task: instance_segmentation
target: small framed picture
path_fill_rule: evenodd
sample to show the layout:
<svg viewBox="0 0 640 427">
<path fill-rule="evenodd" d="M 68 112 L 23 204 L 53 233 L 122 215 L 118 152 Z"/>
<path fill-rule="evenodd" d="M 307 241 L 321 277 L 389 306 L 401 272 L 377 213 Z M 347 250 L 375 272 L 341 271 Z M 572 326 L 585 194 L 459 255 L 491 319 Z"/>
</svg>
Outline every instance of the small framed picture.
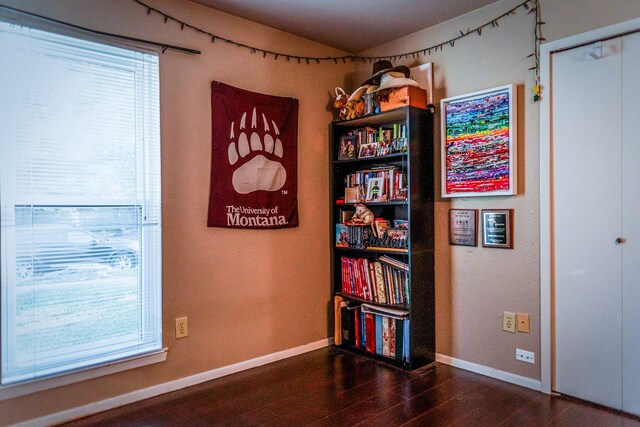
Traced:
<svg viewBox="0 0 640 427">
<path fill-rule="evenodd" d="M 408 248 L 408 229 L 402 229 L 390 228 L 387 230 L 388 242 L 388 247 L 399 248 Z"/>
<path fill-rule="evenodd" d="M 374 234 L 377 238 L 378 237 L 382 236 L 390 227 L 390 222 L 389 220 L 379 219 L 375 219 L 373 225 Z"/>
<path fill-rule="evenodd" d="M 394 219 L 393 224 L 393 228 L 408 229 L 408 220 L 396 219 Z"/>
<path fill-rule="evenodd" d="M 375 143 L 365 143 L 360 146 L 358 156 L 360 158 L 365 158 L 372 157 L 376 156 L 377 144 Z"/>
<path fill-rule="evenodd" d="M 367 184 L 367 188 L 366 199 L 367 202 L 375 202 L 380 201 L 383 195 L 384 183 L 384 178 L 379 177 L 377 178 L 370 178 Z"/>
<path fill-rule="evenodd" d="M 353 135 L 347 135 L 340 138 L 340 144 L 338 154 L 338 159 L 341 160 L 356 159 L 356 144 L 357 136 Z"/>
<path fill-rule="evenodd" d="M 478 209 L 450 209 L 449 214 L 449 241 L 450 245 L 477 246 L 477 223 Z"/>
<path fill-rule="evenodd" d="M 335 243 L 336 247 L 347 247 L 349 246 L 348 241 L 348 233 L 347 226 L 343 224 L 336 224 L 336 239 Z"/>
<path fill-rule="evenodd" d="M 483 227 L 482 242 L 483 247 L 504 248 L 509 249 L 513 248 L 513 221 L 513 209 L 483 209 L 481 214 Z"/>
</svg>

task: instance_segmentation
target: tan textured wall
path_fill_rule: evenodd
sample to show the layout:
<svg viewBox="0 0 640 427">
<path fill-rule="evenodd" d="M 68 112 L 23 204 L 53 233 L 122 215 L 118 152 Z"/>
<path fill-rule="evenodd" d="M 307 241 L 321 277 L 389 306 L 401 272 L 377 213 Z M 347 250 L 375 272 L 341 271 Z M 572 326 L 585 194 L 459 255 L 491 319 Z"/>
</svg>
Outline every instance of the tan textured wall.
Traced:
<svg viewBox="0 0 640 427">
<path fill-rule="evenodd" d="M 438 353 L 534 379 L 540 379 L 539 206 L 539 107 L 532 99 L 533 72 L 528 70 L 534 63 L 526 56 L 533 52 L 533 17 L 521 8 L 517 13 L 501 20 L 499 27 L 484 29 L 481 37 L 471 36 L 426 57 L 397 60 L 395 64 L 413 66 L 427 62 L 434 62 L 434 91 L 439 109 L 439 99 L 512 83 L 518 87 L 518 195 L 509 197 L 438 199 L 436 210 L 436 335 Z M 549 41 L 640 16 L 640 3 L 636 0 L 620 0 L 613 2 L 577 0 L 543 0 L 541 8 L 545 25 L 542 33 Z M 515 210 L 513 250 L 452 246 L 448 244 L 448 212 L 449 208 L 511 208 Z M 449 40 L 470 28 L 475 28 L 497 17 L 521 2 L 517 0 L 503 0 L 476 11 L 363 53 L 370 55 L 390 55 L 417 50 Z M 501 316 L 503 311 L 525 312 L 531 315 L 531 334 L 510 333 L 501 331 Z M 436 113 L 436 192 L 440 194 L 440 114 Z M 515 361 L 515 347 L 536 352 L 536 365 Z M 371 66 L 359 64 L 356 70 L 356 82 L 363 81 L 371 72 Z"/>
<path fill-rule="evenodd" d="M 164 24 L 160 16 L 146 14 L 146 9 L 129 0 L 96 0 L 16 1 L 2 0 L 2 3 L 87 27 L 199 49 L 203 55 L 191 56 L 169 51 L 161 56 L 162 189 L 163 193 L 163 320 L 164 345 L 169 347 L 168 361 L 163 363 L 11 400 L 0 402 L 0 425 L 42 416 L 257 357 L 324 339 L 333 333 L 328 327 L 329 277 L 328 176 L 328 124 L 333 118 L 328 104 L 335 85 L 342 85 L 353 70 L 353 64 L 299 64 L 281 59 L 275 61 L 222 42 L 211 43 L 208 38 L 173 24 Z M 211 129 L 210 84 L 213 79 L 256 92 L 297 98 L 299 102 L 299 228 L 284 230 L 233 230 L 206 228 L 210 164 Z M 248 44 L 301 55 L 338 55 L 335 50 L 183 0 L 147 0 L 155 7 L 211 32 Z M 189 338 L 174 340 L 174 317 L 189 317 Z"/>
<path fill-rule="evenodd" d="M 159 40 L 203 50 L 203 55 L 193 57 L 169 52 L 161 58 L 161 92 L 164 223 L 163 246 L 164 344 L 171 349 L 167 362 L 11 400 L 0 402 L 0 425 L 39 417 L 328 337 L 327 303 L 329 298 L 327 134 L 331 114 L 327 110 L 333 86 L 348 83 L 354 65 L 304 65 L 268 60 L 223 43 L 210 44 L 207 39 L 147 16 L 145 9 L 128 0 L 0 0 L 1 4 L 10 5 L 96 29 Z M 519 106 L 519 196 L 438 201 L 436 220 L 437 268 L 437 352 L 538 380 L 540 367 L 514 361 L 515 346 L 539 352 L 538 106 L 531 102 L 531 61 L 533 20 L 521 10 L 481 36 L 464 39 L 425 60 L 395 61 L 412 66 L 424 62 L 435 62 L 436 99 L 510 83 L 518 84 Z M 301 227 L 283 231 L 238 231 L 206 228 L 210 145 L 209 81 L 217 80 L 253 91 L 299 98 L 299 195 Z M 147 0 L 157 8 L 223 36 L 271 49 L 306 55 L 331 55 L 335 50 L 182 0 Z M 451 208 L 515 208 L 515 250 L 452 247 L 447 244 L 447 212 Z M 616 0 L 615 5 L 597 0 L 542 0 L 546 39 L 551 40 L 640 16 L 638 0 Z M 375 49 L 380 54 L 393 54 L 435 44 L 495 17 L 520 1 L 504 0 L 480 10 Z M 500 317 L 503 310 L 530 312 L 533 333 L 512 335 L 500 331 Z M 173 318 L 188 315 L 190 336 L 177 342 L 173 337 Z M 358 66 L 359 81 L 370 72 L 371 65 Z"/>
</svg>

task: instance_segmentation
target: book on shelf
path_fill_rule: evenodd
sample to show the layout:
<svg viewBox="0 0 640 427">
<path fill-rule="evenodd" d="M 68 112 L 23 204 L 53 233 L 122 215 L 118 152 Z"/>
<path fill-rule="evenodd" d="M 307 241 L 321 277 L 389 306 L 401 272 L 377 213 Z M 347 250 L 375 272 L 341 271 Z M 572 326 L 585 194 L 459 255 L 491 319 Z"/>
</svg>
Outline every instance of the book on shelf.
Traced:
<svg viewBox="0 0 640 427">
<path fill-rule="evenodd" d="M 341 314 L 341 328 L 343 337 L 341 342 L 346 345 L 358 348 L 370 353 L 394 359 L 403 363 L 408 363 L 410 346 L 409 339 L 409 311 L 390 308 L 373 306 L 364 303 L 354 307 L 342 307 Z"/>
<path fill-rule="evenodd" d="M 334 298 L 334 344 L 338 345 L 342 344 L 342 319 L 341 314 L 342 312 L 342 308 L 346 306 L 346 303 L 344 303 L 343 298 L 337 295 Z"/>
<path fill-rule="evenodd" d="M 349 174 L 344 177 L 345 191 L 345 201 L 353 203 L 366 201 L 371 202 L 402 201 L 407 200 L 407 184 L 406 173 L 402 171 L 396 166 L 381 166 L 373 168 L 359 171 Z"/>
<path fill-rule="evenodd" d="M 360 190 L 358 187 L 345 187 L 345 194 L 344 199 L 345 203 L 356 203 L 360 201 L 361 201 Z"/>
<path fill-rule="evenodd" d="M 343 223 L 350 221 L 355 213 L 355 210 L 351 210 L 341 209 L 339 213 L 340 217 L 340 222 Z"/>
<path fill-rule="evenodd" d="M 409 281 L 408 266 L 406 270 L 401 262 L 394 263 L 377 260 L 370 260 L 366 258 L 352 258 L 342 256 L 341 261 L 341 271 L 342 275 L 341 292 L 346 295 L 350 295 L 365 300 L 381 304 L 404 305 L 410 303 Z"/>
</svg>

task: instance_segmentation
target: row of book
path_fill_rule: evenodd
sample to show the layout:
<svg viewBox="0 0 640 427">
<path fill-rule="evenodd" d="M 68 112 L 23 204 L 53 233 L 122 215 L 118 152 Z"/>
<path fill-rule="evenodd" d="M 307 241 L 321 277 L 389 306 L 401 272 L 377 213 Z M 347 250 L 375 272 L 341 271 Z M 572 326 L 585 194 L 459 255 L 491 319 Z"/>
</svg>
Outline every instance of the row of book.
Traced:
<svg viewBox="0 0 640 427">
<path fill-rule="evenodd" d="M 407 182 L 406 173 L 401 171 L 396 166 L 385 166 L 355 172 L 345 176 L 345 202 L 349 203 L 354 202 L 380 202 L 400 200 L 407 200 Z"/>
<path fill-rule="evenodd" d="M 376 261 L 365 258 L 357 258 L 341 257 L 342 293 L 352 295 L 362 299 L 382 304 L 404 305 L 410 303 L 409 280 L 409 269 L 407 264 L 388 256 L 381 256 Z"/>
<path fill-rule="evenodd" d="M 358 348 L 370 353 L 395 359 L 403 363 L 410 363 L 410 339 L 409 335 L 410 323 L 408 312 L 399 310 L 384 309 L 366 304 L 351 305 L 338 296 L 334 300 L 336 323 L 334 341 L 336 345 L 344 345 Z"/>
</svg>

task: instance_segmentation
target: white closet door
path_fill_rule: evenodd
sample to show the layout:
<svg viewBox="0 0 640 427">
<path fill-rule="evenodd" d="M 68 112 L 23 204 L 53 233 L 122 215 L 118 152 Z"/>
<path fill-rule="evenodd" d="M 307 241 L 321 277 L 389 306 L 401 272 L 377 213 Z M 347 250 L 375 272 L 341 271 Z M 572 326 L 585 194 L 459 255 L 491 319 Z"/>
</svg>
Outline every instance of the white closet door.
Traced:
<svg viewBox="0 0 640 427">
<path fill-rule="evenodd" d="M 622 93 L 623 117 L 622 151 L 623 225 L 623 235 L 625 239 L 623 246 L 623 377 L 623 410 L 640 415 L 640 33 L 623 37 L 622 43 L 623 55 L 622 63 L 623 69 L 623 89 Z"/>
<path fill-rule="evenodd" d="M 620 209 L 622 196 L 621 191 L 621 40 L 604 41 L 601 58 L 595 59 L 591 56 L 592 46 L 587 46 L 554 54 L 552 65 L 552 138 L 555 282 L 555 391 L 616 408 L 622 407 L 622 336 L 621 245 L 614 242 L 622 233 Z"/>
</svg>

